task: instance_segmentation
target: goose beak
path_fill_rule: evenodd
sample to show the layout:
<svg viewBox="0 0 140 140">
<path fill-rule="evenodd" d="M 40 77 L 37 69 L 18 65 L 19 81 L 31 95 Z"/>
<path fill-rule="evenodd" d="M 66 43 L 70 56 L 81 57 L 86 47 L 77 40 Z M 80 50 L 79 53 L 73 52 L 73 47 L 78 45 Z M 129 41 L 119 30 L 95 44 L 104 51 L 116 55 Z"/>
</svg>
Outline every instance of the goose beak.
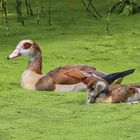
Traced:
<svg viewBox="0 0 140 140">
<path fill-rule="evenodd" d="M 87 100 L 87 104 L 93 104 L 95 101 L 95 97 L 93 95 L 92 97 L 88 97 Z"/>
<path fill-rule="evenodd" d="M 12 59 L 18 57 L 22 55 L 17 47 L 7 58 L 8 59 Z"/>
<path fill-rule="evenodd" d="M 95 92 L 90 92 L 88 93 L 87 104 L 91 104 L 95 102 L 95 100 L 96 96 L 100 93 L 97 91 L 93 91 Z"/>
</svg>

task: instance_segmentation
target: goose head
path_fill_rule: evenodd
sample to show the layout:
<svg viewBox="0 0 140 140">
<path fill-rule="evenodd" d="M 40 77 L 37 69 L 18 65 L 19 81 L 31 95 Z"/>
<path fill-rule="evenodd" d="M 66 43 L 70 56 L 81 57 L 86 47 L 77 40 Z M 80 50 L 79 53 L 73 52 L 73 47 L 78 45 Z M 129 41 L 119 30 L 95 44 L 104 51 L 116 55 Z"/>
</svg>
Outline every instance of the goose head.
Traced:
<svg viewBox="0 0 140 140">
<path fill-rule="evenodd" d="M 87 102 L 88 104 L 93 103 L 94 103 L 97 96 L 99 96 L 99 94 L 106 93 L 108 90 L 108 84 L 105 80 L 101 79 L 95 79 L 97 80 L 92 80 L 88 83 L 87 87 L 88 95 Z"/>
<path fill-rule="evenodd" d="M 11 59 L 16 58 L 21 56 L 25 56 L 30 60 L 33 58 L 39 53 L 41 54 L 41 51 L 38 45 L 38 44 L 31 40 L 23 40 L 19 42 L 15 49 L 7 58 L 7 59 Z"/>
</svg>

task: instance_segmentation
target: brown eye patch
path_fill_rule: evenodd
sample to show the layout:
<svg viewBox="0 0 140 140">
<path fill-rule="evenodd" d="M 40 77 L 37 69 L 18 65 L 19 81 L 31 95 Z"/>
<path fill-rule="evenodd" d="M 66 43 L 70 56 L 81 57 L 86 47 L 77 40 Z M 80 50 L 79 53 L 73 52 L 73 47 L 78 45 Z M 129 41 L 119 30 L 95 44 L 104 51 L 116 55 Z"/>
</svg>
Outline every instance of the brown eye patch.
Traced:
<svg viewBox="0 0 140 140">
<path fill-rule="evenodd" d="M 32 44 L 27 42 L 25 43 L 24 44 L 24 49 L 29 49 L 30 48 Z"/>
</svg>

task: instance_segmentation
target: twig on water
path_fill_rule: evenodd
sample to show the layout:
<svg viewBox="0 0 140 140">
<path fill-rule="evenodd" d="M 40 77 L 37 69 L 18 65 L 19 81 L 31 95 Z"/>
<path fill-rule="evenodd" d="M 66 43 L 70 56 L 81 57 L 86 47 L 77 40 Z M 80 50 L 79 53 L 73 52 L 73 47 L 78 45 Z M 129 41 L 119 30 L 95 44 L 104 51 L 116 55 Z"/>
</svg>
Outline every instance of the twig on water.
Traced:
<svg viewBox="0 0 140 140">
<path fill-rule="evenodd" d="M 7 32 L 9 28 L 8 27 L 8 14 L 7 5 L 7 1 L 6 0 L 2 0 L 2 5 L 5 18 L 5 28 L 6 32 Z"/>
<path fill-rule="evenodd" d="M 51 0 L 49 0 L 48 9 L 48 24 L 51 25 L 52 25 L 51 20 Z"/>
<path fill-rule="evenodd" d="M 81 0 L 82 3 L 88 12 L 97 20 L 98 19 L 96 15 L 90 10 L 89 9 L 89 8 L 83 0 Z M 89 4 L 88 3 L 88 5 L 89 5 Z"/>
<path fill-rule="evenodd" d="M 40 13 L 39 4 L 39 0 L 36 0 L 36 7 L 37 19 L 37 24 L 41 23 L 40 22 Z"/>
<path fill-rule="evenodd" d="M 110 5 L 108 12 L 107 20 L 106 29 L 106 33 L 109 34 L 110 21 L 111 10 L 111 6 Z"/>
</svg>

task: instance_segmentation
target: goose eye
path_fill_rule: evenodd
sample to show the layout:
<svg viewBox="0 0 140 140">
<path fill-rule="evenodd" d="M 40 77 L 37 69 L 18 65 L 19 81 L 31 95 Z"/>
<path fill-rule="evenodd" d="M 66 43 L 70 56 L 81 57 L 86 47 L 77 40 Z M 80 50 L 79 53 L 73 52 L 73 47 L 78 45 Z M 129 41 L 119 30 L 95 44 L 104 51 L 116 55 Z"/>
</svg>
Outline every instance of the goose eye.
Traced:
<svg viewBox="0 0 140 140">
<path fill-rule="evenodd" d="M 91 88 L 91 90 L 94 90 L 94 88 Z"/>
<path fill-rule="evenodd" d="M 90 89 L 92 92 L 95 88 L 96 87 L 91 87 Z"/>
<path fill-rule="evenodd" d="M 25 43 L 24 44 L 24 49 L 29 49 L 30 48 L 32 44 L 27 42 Z"/>
</svg>

